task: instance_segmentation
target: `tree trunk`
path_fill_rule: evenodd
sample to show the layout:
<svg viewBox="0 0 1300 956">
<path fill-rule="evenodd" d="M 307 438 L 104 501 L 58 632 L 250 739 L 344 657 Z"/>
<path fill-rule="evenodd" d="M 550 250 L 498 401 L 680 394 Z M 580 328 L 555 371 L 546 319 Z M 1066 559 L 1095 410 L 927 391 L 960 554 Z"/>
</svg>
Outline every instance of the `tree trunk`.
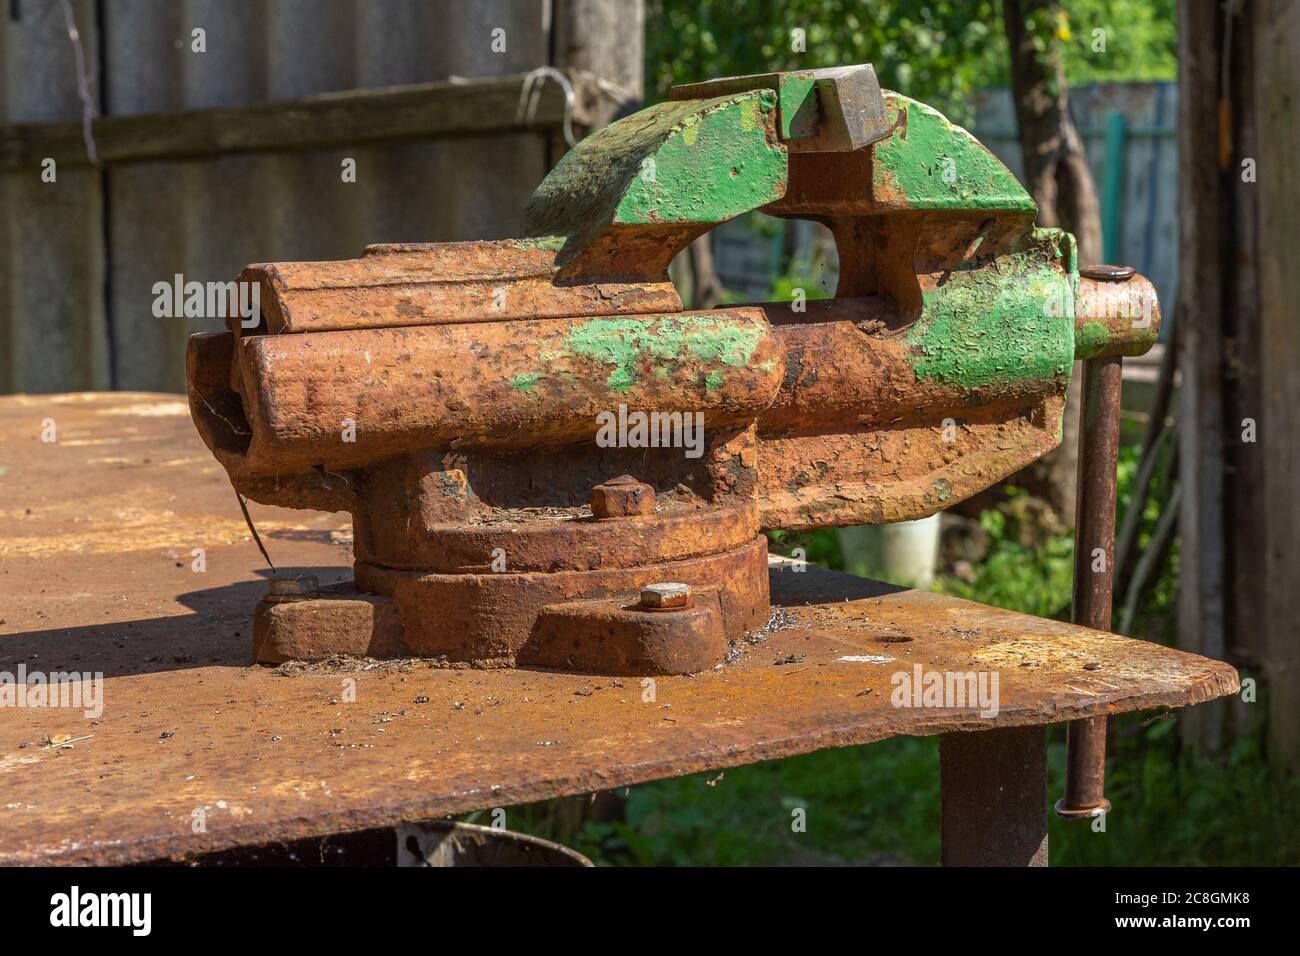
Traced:
<svg viewBox="0 0 1300 956">
<path fill-rule="evenodd" d="M 1079 261 L 1084 264 L 1099 262 L 1101 254 L 1100 206 L 1083 143 L 1069 112 L 1068 91 L 1056 31 L 1061 6 L 1054 0 L 1004 0 L 1003 13 L 1011 54 L 1011 71 L 1026 186 L 1039 208 L 1038 225 L 1046 227 L 1058 226 L 1073 233 L 1078 241 Z M 1058 448 L 1011 479 L 1048 499 L 1067 526 L 1074 520 L 1081 376 L 1076 368 L 1067 400 L 1063 440 Z"/>
<path fill-rule="evenodd" d="M 1255 339 L 1260 344 L 1258 429 L 1268 429 L 1254 444 L 1239 446 L 1262 464 L 1264 493 L 1258 507 L 1268 546 L 1263 556 L 1266 595 L 1261 656 L 1269 686 L 1269 753 L 1295 772 L 1300 771 L 1300 637 L 1295 626 L 1300 619 L 1300 588 L 1295 587 L 1300 560 L 1300 502 L 1296 477 L 1300 472 L 1300 324 L 1296 311 L 1300 296 L 1300 275 L 1289 252 L 1300 232 L 1300 174 L 1294 157 L 1300 129 L 1295 105 L 1300 101 L 1300 80 L 1295 67 L 1300 58 L 1300 8 L 1281 0 L 1262 0 L 1251 5 L 1255 69 L 1252 78 L 1258 148 L 1258 249 L 1263 250 L 1258 266 L 1259 324 Z M 1242 181 L 1242 155 L 1238 153 L 1232 168 L 1238 182 Z M 1241 421 L 1233 423 L 1241 440 Z"/>
<path fill-rule="evenodd" d="M 710 309 L 717 305 L 722 299 L 726 291 L 717 273 L 711 248 L 711 233 L 707 233 L 692 241 L 690 248 L 690 255 L 692 278 L 691 307 L 695 309 Z"/>
</svg>

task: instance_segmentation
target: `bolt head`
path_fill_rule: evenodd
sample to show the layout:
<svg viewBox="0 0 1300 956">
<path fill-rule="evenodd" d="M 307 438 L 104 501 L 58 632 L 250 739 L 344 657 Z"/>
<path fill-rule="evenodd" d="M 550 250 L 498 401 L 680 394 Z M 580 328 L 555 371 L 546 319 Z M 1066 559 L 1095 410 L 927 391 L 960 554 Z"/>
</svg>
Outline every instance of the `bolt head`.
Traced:
<svg viewBox="0 0 1300 956">
<path fill-rule="evenodd" d="M 282 602 L 315 598 L 319 590 L 319 580 L 315 575 L 307 574 L 277 574 L 269 581 L 266 599 L 271 602 Z"/>
<path fill-rule="evenodd" d="M 652 514 L 655 512 L 655 495 L 653 487 L 627 475 L 621 475 L 594 487 L 592 491 L 590 502 L 593 515 L 599 519 Z"/>
<path fill-rule="evenodd" d="M 641 589 L 640 594 L 639 607 L 648 610 L 675 610 L 686 609 L 692 606 L 692 591 L 688 584 L 671 582 L 651 584 Z"/>
<path fill-rule="evenodd" d="M 1123 282 L 1133 277 L 1136 273 L 1135 267 L 1120 265 L 1093 264 L 1079 267 L 1079 276 L 1097 281 L 1116 282 Z"/>
</svg>

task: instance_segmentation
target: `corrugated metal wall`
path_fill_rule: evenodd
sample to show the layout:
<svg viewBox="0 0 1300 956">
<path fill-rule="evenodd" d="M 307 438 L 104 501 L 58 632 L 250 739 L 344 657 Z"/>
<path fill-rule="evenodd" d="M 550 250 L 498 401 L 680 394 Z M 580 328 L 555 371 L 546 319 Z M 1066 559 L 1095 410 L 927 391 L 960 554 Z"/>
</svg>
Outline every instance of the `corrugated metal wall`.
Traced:
<svg viewBox="0 0 1300 956">
<path fill-rule="evenodd" d="M 108 381 L 108 356 L 103 295 L 101 178 L 96 171 L 64 169 L 55 184 L 43 183 L 38 173 L 0 175 L 0 370 L 0 390 L 46 391 L 62 387 L 103 385 Z M 25 4 L 19 1 L 17 22 L 12 7 L 0 15 L 0 122 L 44 122 L 78 119 L 81 115 L 73 56 L 59 3 Z M 77 0 L 74 6 L 79 24 L 93 24 L 95 6 L 91 0 Z"/>
<path fill-rule="evenodd" d="M 192 161 L 59 169 L 56 183 L 42 183 L 37 170 L 0 173 L 0 392 L 109 388 L 182 390 L 184 340 L 190 333 L 218 322 L 154 318 L 152 285 L 181 272 L 187 280 L 228 281 L 249 261 L 354 257 L 368 242 L 453 240 L 504 236 L 516 231 L 525 199 L 546 171 L 546 138 L 536 132 L 287 154 L 251 154 Z M 92 65 L 101 61 L 101 103 L 107 116 L 259 103 L 347 89 L 524 72 L 550 62 L 550 1 L 541 0 L 72 0 L 80 36 Z M 73 55 L 60 0 L 6 0 L 0 15 L 0 123 L 78 121 L 82 114 Z M 347 155 L 357 160 L 357 183 L 342 182 L 341 161 Z M 505 53 L 490 49 L 494 27 L 507 29 Z M 191 30 L 206 30 L 206 53 L 191 51 Z"/>
</svg>

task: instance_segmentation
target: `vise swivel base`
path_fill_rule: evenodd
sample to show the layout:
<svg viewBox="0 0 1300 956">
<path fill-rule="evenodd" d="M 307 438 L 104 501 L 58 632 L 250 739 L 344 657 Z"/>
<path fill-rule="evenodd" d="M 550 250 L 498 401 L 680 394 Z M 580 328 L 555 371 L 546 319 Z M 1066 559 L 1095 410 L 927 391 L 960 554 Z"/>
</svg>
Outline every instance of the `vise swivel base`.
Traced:
<svg viewBox="0 0 1300 956">
<path fill-rule="evenodd" d="M 499 666 L 527 665 L 616 674 L 694 673 L 722 662 L 729 641 L 769 621 L 766 531 L 888 522 L 927 516 L 990 486 L 1059 444 L 1064 400 L 1075 360 L 1141 354 L 1156 340 L 1160 315 L 1150 283 L 1127 273 L 1081 278 L 1071 234 L 1035 227 L 1036 205 L 1007 169 L 970 135 L 924 104 L 879 88 L 871 66 L 722 79 L 675 88 L 671 98 L 587 136 L 544 179 L 527 206 L 525 238 L 459 243 L 370 245 L 359 260 L 249 265 L 239 278 L 258 287 L 260 314 L 190 340 L 187 365 L 190 408 L 199 431 L 241 495 L 266 504 L 352 513 L 355 583 L 317 590 L 279 581 L 255 610 L 254 657 L 265 662 L 333 655 L 421 656 Z M 841 270 L 835 299 L 686 311 L 667 275 L 671 259 L 709 229 L 749 210 L 824 223 L 836 240 Z"/>
</svg>

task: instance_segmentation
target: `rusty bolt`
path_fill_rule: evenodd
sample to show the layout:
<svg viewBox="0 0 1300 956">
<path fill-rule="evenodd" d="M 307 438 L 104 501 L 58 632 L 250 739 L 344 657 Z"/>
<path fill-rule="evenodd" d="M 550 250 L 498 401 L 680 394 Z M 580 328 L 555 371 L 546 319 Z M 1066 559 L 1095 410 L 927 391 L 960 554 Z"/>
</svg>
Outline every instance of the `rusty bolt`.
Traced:
<svg viewBox="0 0 1300 956">
<path fill-rule="evenodd" d="M 1135 267 L 1128 266 L 1097 264 L 1080 267 L 1079 272 L 1080 276 L 1098 281 L 1115 282 L 1125 282 L 1136 274 Z"/>
<path fill-rule="evenodd" d="M 638 608 L 642 610 L 659 611 L 668 611 L 689 609 L 692 605 L 692 592 L 689 585 L 682 583 L 655 583 L 642 588 L 640 592 Z"/>
<path fill-rule="evenodd" d="M 284 603 L 310 599 L 316 597 L 319 590 L 319 579 L 313 574 L 277 574 L 269 582 L 266 600 L 271 603 Z"/>
<path fill-rule="evenodd" d="M 628 475 L 621 475 L 594 487 L 591 494 L 590 504 L 594 516 L 599 519 L 651 514 L 655 512 L 655 491 L 650 485 L 640 482 Z"/>
</svg>

